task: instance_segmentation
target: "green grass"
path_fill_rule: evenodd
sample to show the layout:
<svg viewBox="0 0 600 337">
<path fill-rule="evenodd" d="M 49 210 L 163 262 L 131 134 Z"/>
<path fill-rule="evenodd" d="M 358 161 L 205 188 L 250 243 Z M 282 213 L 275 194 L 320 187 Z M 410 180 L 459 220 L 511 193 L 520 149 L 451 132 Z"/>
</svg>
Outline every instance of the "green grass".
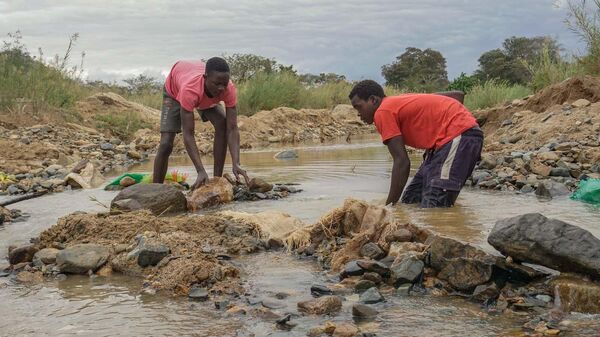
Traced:
<svg viewBox="0 0 600 337">
<path fill-rule="evenodd" d="M 465 105 L 472 111 L 479 109 L 490 108 L 513 100 L 522 98 L 531 94 L 532 92 L 530 88 L 520 85 L 511 85 L 501 81 L 495 80 L 490 80 L 484 83 L 474 86 L 465 98 Z"/>
<path fill-rule="evenodd" d="M 571 77 L 584 74 L 585 70 L 580 62 L 568 62 L 560 59 L 556 60 L 551 57 L 548 50 L 544 50 L 537 61 L 533 64 L 525 64 L 533 77 L 529 85 L 534 91 L 538 91 L 550 85 L 561 82 Z"/>
</svg>

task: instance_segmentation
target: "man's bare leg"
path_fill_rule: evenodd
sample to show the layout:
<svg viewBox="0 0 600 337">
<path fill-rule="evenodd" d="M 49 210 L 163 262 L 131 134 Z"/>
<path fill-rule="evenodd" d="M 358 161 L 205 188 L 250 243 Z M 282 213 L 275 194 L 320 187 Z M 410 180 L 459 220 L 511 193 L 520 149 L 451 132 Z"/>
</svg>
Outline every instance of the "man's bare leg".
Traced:
<svg viewBox="0 0 600 337">
<path fill-rule="evenodd" d="M 215 129 L 215 133 L 213 146 L 214 166 L 214 177 L 223 176 L 223 172 L 227 149 L 227 142 L 226 125 L 225 112 L 219 105 L 214 108 L 210 109 L 204 111 L 204 115 L 213 125 Z"/>
<path fill-rule="evenodd" d="M 168 132 L 162 132 L 161 135 L 160 144 L 158 148 L 154 163 L 153 174 L 153 183 L 163 183 L 167 172 L 168 166 L 168 161 L 169 157 L 172 152 L 174 140 L 176 133 Z"/>
</svg>

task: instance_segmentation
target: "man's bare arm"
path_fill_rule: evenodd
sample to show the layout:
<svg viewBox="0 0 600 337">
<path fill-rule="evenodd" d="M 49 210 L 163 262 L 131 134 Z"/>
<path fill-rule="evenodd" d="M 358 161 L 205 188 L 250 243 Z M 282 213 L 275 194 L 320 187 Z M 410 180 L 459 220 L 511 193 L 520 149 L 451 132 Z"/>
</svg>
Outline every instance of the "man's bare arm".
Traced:
<svg viewBox="0 0 600 337">
<path fill-rule="evenodd" d="M 410 173 L 410 162 L 402 136 L 397 136 L 387 141 L 386 145 L 393 159 L 392 174 L 390 188 L 387 200 L 386 201 L 386 205 L 391 204 L 395 204 L 400 199 Z"/>
</svg>

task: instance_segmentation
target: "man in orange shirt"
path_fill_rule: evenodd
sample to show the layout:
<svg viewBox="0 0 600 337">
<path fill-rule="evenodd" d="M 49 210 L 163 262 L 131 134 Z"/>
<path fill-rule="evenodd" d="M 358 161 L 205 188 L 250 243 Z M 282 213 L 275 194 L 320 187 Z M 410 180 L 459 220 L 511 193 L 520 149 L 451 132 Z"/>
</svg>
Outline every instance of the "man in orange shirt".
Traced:
<svg viewBox="0 0 600 337">
<path fill-rule="evenodd" d="M 452 206 L 480 158 L 483 142 L 483 134 L 473 116 L 455 96 L 440 94 L 407 94 L 398 96 L 386 97 L 383 88 L 373 80 L 365 80 L 356 84 L 349 95 L 353 106 L 359 113 L 361 119 L 368 124 L 374 124 L 393 157 L 391 185 L 386 204 L 394 204 L 402 197 L 402 203 L 418 203 L 423 208 Z M 404 190 L 410 171 L 410 160 L 405 145 L 426 150 L 423 163 L 408 187 Z"/>
<path fill-rule="evenodd" d="M 222 176 L 227 149 L 230 151 L 234 175 L 238 181 L 240 175 L 248 182 L 247 173 L 240 167 L 239 154 L 239 132 L 237 124 L 236 99 L 236 88 L 231 80 L 229 66 L 223 58 L 213 57 L 205 63 L 201 61 L 179 61 L 172 68 L 165 82 L 161 115 L 160 128 L 161 136 L 160 143 L 154 163 L 153 178 L 153 183 L 163 183 L 168 166 L 168 159 L 172 151 L 175 135 L 183 130 L 183 137 L 185 148 L 197 171 L 197 178 L 191 188 L 195 189 L 208 181 L 208 175 L 201 161 L 195 140 L 194 130 L 195 126 L 193 110 L 198 109 L 202 122 L 210 121 L 215 129 L 215 134 L 213 150 L 214 158 L 214 176 Z M 225 105 L 225 109 L 219 104 L 222 100 Z"/>
</svg>

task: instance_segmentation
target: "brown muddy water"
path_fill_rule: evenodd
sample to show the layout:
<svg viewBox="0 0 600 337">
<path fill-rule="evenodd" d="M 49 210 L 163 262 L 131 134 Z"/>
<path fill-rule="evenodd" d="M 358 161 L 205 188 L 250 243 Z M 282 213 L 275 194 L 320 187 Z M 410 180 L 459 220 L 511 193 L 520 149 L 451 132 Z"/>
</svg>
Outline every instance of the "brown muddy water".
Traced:
<svg viewBox="0 0 600 337">
<path fill-rule="evenodd" d="M 226 317 L 209 302 L 202 303 L 142 293 L 139 280 L 117 275 L 108 278 L 72 276 L 65 280 L 56 280 L 32 287 L 14 283 L 7 278 L 0 278 L 0 336 L 251 336 L 305 336 L 307 330 L 328 320 L 335 322 L 351 322 L 350 308 L 357 297 L 349 296 L 341 313 L 333 317 L 306 316 L 292 319 L 299 324 L 291 331 L 277 330 L 272 320 L 265 318 Z M 234 203 L 224 207 L 252 213 L 271 209 L 284 211 L 310 224 L 331 209 L 340 206 L 347 196 L 383 204 L 388 189 L 391 159 L 386 149 L 374 138 L 367 138 L 353 144 L 335 144 L 323 146 L 307 146 L 296 148 L 300 158 L 289 160 L 274 160 L 274 149 L 242 152 L 242 163 L 251 175 L 261 176 L 271 182 L 298 183 L 304 192 L 282 200 Z M 529 212 L 537 212 L 581 226 L 600 238 L 600 209 L 564 198 L 541 202 L 532 195 L 518 195 L 508 192 L 487 192 L 464 188 L 455 207 L 450 209 L 424 210 L 411 206 L 396 206 L 395 211 L 398 216 L 414 223 L 430 227 L 436 231 L 480 245 L 487 250 L 493 250 L 485 241 L 488 233 L 496 220 Z M 397 297 L 388 293 L 386 302 L 376 305 L 381 314 L 373 322 L 357 322 L 362 331 L 373 332 L 380 336 L 515 336 L 524 322 L 524 317 L 489 313 L 477 305 L 458 298 L 422 296 Z M 246 287 L 250 296 L 277 302 L 276 314 L 296 313 L 296 302 L 310 298 L 310 284 L 327 282 L 332 276 L 321 270 L 315 261 L 279 253 L 268 252 L 239 258 L 235 261 L 243 270 Z M 56 222 L 57 218 L 75 211 L 102 211 L 116 193 L 95 190 L 65 192 L 13 205 L 28 215 L 24 220 L 0 227 L 0 264 L 4 265 L 8 244 L 23 244 Z M 575 326 L 560 336 L 600 336 L 600 317 L 577 314 L 570 318 Z M 195 172 L 186 157 L 172 158 L 171 168 L 190 173 Z M 143 172 L 151 170 L 152 163 L 148 162 L 131 170 Z M 280 301 L 273 296 L 280 291 L 290 296 Z M 413 157 L 413 174 L 418 166 L 419 157 Z M 211 158 L 204 158 L 207 169 L 212 167 Z"/>
</svg>

